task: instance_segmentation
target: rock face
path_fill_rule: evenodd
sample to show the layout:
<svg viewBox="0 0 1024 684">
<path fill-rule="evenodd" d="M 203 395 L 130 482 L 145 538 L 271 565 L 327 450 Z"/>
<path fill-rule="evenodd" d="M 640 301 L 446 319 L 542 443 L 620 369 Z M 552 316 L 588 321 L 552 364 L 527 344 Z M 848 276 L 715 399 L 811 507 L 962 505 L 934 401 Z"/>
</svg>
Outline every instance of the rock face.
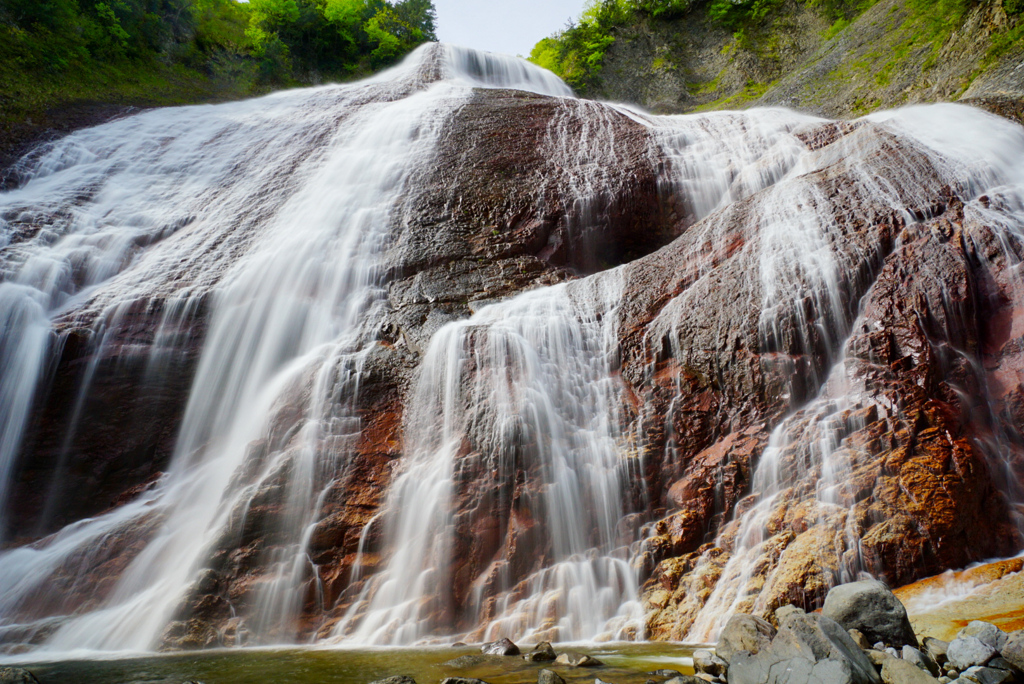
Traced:
<svg viewBox="0 0 1024 684">
<path fill-rule="evenodd" d="M 776 110 L 664 121 L 603 104 L 504 89 L 449 89 L 413 81 L 310 93 L 300 109 L 322 112 L 282 147 L 296 155 L 260 175 L 255 161 L 226 170 L 205 202 L 217 206 L 235 173 L 253 173 L 261 182 L 230 205 L 231 217 L 184 216 L 155 236 L 134 237 L 124 270 L 69 297 L 49 323 L 55 342 L 7 496 L 10 543 L 60 550 L 67 521 L 104 527 L 80 547 L 47 561 L 38 586 L 3 604 L 10 642 L 46 640 L 111 597 L 131 565 L 181 521 L 156 503 L 204 448 L 238 457 L 206 500 L 211 517 L 182 592 L 159 606 L 166 619 L 149 647 L 179 649 L 327 638 L 396 642 L 459 634 L 476 643 L 529 632 L 534 639 L 558 639 L 565 605 L 585 599 L 547 590 L 554 574 L 598 597 L 613 588 L 642 615 L 625 627 L 617 605 L 588 635 L 719 641 L 718 657 L 751 676 L 878 681 L 847 629 L 890 644 L 917 643 L 879 590 L 827 601 L 832 586 L 868 573 L 894 585 L 1018 549 L 1016 508 L 1024 417 L 1024 296 L 1019 287 L 1022 223 L 999 152 L 1024 149 L 1020 130 L 960 108 L 898 115 L 890 121 L 824 122 Z M 318 167 L 323 142 L 396 102 L 410 107 L 424 98 L 441 98 L 402 149 L 432 135 L 429 160 L 409 166 L 381 229 L 371 285 L 360 291 L 366 329 L 288 357 L 300 326 L 287 316 L 267 357 L 288 370 L 259 386 L 268 396 L 257 417 L 240 416 L 237 442 L 221 450 L 216 431 L 181 430 L 190 406 L 220 394 L 196 396 L 210 344 L 254 298 L 230 299 L 227 283 L 269 239 L 302 227 L 272 222 Z M 489 337 L 483 307 L 529 291 L 564 293 L 565 308 L 528 319 L 532 327 L 553 326 L 552 342 L 576 350 L 579 318 L 603 333 L 571 361 L 599 358 L 609 367 L 592 385 L 570 376 L 549 396 L 570 418 L 543 411 L 524 417 L 507 408 L 537 389 L 506 382 L 534 372 L 542 356 L 516 345 L 523 334 Z M 390 500 L 397 478 L 410 476 L 423 453 L 445 455 L 451 475 L 438 479 L 439 523 L 420 537 L 443 538 L 428 570 L 393 568 L 403 512 L 419 515 L 437 500 Z M 93 206 L 87 193 L 45 212 L 11 204 L 1 216 L 11 235 L 4 268 L 44 243 L 74 206 Z M 553 473 L 566 464 L 544 460 L 557 446 L 562 454 L 614 450 L 616 462 L 580 470 L 586 502 L 559 510 Z M 423 396 L 415 393 L 431 344 L 464 323 L 452 373 Z M 439 408 L 423 444 L 410 444 L 409 432 L 439 393 L 470 388 L 477 401 Z M 996 142 L 971 153 L 929 137 L 932 116 Z M 376 622 L 375 600 L 430 577 L 440 588 L 394 604 L 396 618 Z M 332 267 L 304 279 L 283 312 L 304 311 Z M 563 540 L 549 522 L 581 510 L 595 515 Z M 489 380 L 475 362 L 489 354 L 509 361 Z M 594 473 L 618 477 L 614 508 L 600 498 L 610 491 Z M 598 664 L 564 653 L 559 662 L 581 666 Z M 250 213 L 252 194 L 267 199 Z"/>
<path fill-rule="evenodd" d="M 872 580 L 843 584 L 830 590 L 822 607 L 822 615 L 831 618 L 847 629 L 857 629 L 872 643 L 879 641 L 898 647 L 910 646 L 916 647 L 918 643 L 903 605 L 884 583 Z"/>
</svg>

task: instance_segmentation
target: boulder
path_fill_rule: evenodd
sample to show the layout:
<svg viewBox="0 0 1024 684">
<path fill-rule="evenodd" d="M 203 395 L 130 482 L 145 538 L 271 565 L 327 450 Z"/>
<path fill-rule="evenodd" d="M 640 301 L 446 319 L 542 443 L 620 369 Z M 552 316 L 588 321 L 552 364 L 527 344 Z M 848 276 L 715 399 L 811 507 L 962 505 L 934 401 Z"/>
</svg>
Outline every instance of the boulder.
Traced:
<svg viewBox="0 0 1024 684">
<path fill-rule="evenodd" d="M 482 680 L 473 678 L 453 677 L 450 677 L 442 679 L 441 684 L 489 684 Z"/>
<path fill-rule="evenodd" d="M 547 662 L 554 661 L 557 656 L 549 642 L 540 642 L 535 647 L 533 651 L 523 656 L 524 660 L 531 662 Z"/>
<path fill-rule="evenodd" d="M 879 641 L 899 647 L 905 645 L 918 646 L 918 642 L 911 626 L 905 607 L 885 584 L 876 580 L 863 580 L 833 587 L 827 594 L 821 614 L 836 621 L 845 629 L 858 629 L 872 642 Z"/>
<path fill-rule="evenodd" d="M 1019 630 L 1009 634 L 1003 647 L 1000 649 L 1001 657 L 1020 670 L 1024 670 L 1024 630 Z"/>
<path fill-rule="evenodd" d="M 0 684 L 40 684 L 37 678 L 30 671 L 16 667 L 0 667 Z"/>
<path fill-rule="evenodd" d="M 974 684 L 1008 684 L 1014 680 L 1014 676 L 1011 672 L 994 668 L 986 667 L 972 667 L 961 674 L 959 680 L 965 680 Z"/>
<path fill-rule="evenodd" d="M 821 683 L 880 684 L 881 680 L 872 662 L 842 627 L 829 618 L 816 614 L 794 613 L 787 616 L 774 639 L 756 654 L 745 651 L 734 653 L 727 673 L 729 684 L 764 684 L 768 682 Z"/>
<path fill-rule="evenodd" d="M 407 675 L 395 675 L 369 683 L 372 684 L 416 684 L 415 678 Z"/>
<path fill-rule="evenodd" d="M 549 669 L 541 669 L 538 674 L 537 684 L 565 684 L 565 680 L 555 672 Z"/>
<path fill-rule="evenodd" d="M 743 614 L 738 614 L 731 617 L 721 632 L 716 648 L 716 655 L 729 664 L 733 655 L 745 650 L 751 654 L 756 654 L 763 648 L 769 646 L 776 633 L 776 629 L 764 619 L 754 616 Z"/>
<path fill-rule="evenodd" d="M 887 658 L 883 664 L 881 672 L 881 680 L 887 684 L 936 684 L 937 679 L 927 672 L 908 661 L 896 658 Z"/>
<path fill-rule="evenodd" d="M 919 650 L 911 646 L 907 645 L 902 648 L 901 656 L 903 660 L 909 662 L 926 671 L 934 677 L 940 676 L 940 669 L 937 663 L 931 657 Z"/>
<path fill-rule="evenodd" d="M 973 636 L 959 637 L 951 642 L 947 650 L 947 656 L 949 664 L 961 672 L 976 666 L 984 666 L 997 655 L 996 649 L 988 644 Z"/>
<path fill-rule="evenodd" d="M 588 655 L 572 652 L 559 653 L 554 662 L 575 667 L 594 667 L 603 666 L 603 662 Z"/>
<path fill-rule="evenodd" d="M 995 657 L 988 663 L 987 667 L 1008 671 L 1015 674 L 1019 677 L 1022 673 L 1022 670 L 1002 657 Z"/>
<path fill-rule="evenodd" d="M 714 676 L 718 676 L 725 672 L 729 664 L 709 650 L 703 649 L 697 649 L 693 654 L 694 669 L 699 673 L 705 673 Z"/>
<path fill-rule="evenodd" d="M 480 649 L 483 654 L 491 655 L 512 656 L 520 655 L 520 650 L 512 641 L 507 638 L 503 638 L 496 641 L 484 644 Z"/>
<path fill-rule="evenodd" d="M 957 634 L 957 638 L 972 636 L 977 638 L 990 646 L 1000 652 L 1006 644 L 1008 639 L 1008 635 L 993 624 L 982 621 L 976 620 L 972 621 Z"/>
<path fill-rule="evenodd" d="M 729 684 L 818 684 L 852 684 L 856 681 L 848 662 L 827 659 L 816 662 L 800 657 L 771 662 L 770 650 L 755 655 L 745 652 L 737 653 L 729 669 L 728 678 Z"/>
<path fill-rule="evenodd" d="M 679 674 L 666 681 L 661 684 L 702 684 L 703 680 L 693 676 Z"/>
<path fill-rule="evenodd" d="M 892 657 L 884 651 L 873 649 L 865 649 L 864 653 L 876 668 L 880 668 L 886 660 Z"/>
</svg>

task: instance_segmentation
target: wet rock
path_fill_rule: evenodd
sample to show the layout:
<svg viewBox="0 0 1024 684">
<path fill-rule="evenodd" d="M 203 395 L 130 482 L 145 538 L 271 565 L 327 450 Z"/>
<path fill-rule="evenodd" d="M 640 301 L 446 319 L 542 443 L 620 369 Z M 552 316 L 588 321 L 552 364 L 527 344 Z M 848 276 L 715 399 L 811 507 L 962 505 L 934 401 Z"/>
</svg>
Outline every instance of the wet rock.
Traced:
<svg viewBox="0 0 1024 684">
<path fill-rule="evenodd" d="M 538 674 L 537 684 L 565 684 L 565 680 L 555 672 L 549 669 L 541 669 Z"/>
<path fill-rule="evenodd" d="M 458 642 L 454 642 L 451 646 L 452 648 L 463 647 L 469 646 L 465 643 L 460 641 Z"/>
<path fill-rule="evenodd" d="M 855 643 L 863 650 L 867 650 L 872 648 L 870 641 L 865 636 L 863 633 L 856 629 L 849 629 L 848 632 Z"/>
<path fill-rule="evenodd" d="M 589 655 L 572 652 L 565 652 L 558 655 L 554 661 L 558 663 L 575 667 L 594 667 L 603 666 L 603 662 Z"/>
<path fill-rule="evenodd" d="M 30 672 L 22 668 L 14 667 L 0 667 L 0 684 L 40 684 L 37 678 Z"/>
<path fill-rule="evenodd" d="M 940 669 L 937 663 L 929 656 L 914 647 L 908 645 L 903 647 L 901 654 L 902 659 L 928 672 L 934 677 L 938 677 L 940 673 Z"/>
<path fill-rule="evenodd" d="M 372 684 L 416 684 L 415 680 L 412 676 L 404 675 L 396 675 L 369 683 Z"/>
<path fill-rule="evenodd" d="M 718 676 L 725 672 L 728 667 L 728 663 L 711 651 L 704 649 L 697 649 L 693 654 L 694 669 L 699 673 L 705 673 L 713 676 Z"/>
<path fill-rule="evenodd" d="M 904 606 L 886 585 L 876 580 L 864 580 L 834 587 L 826 596 L 821 614 L 834 620 L 846 629 L 858 629 L 871 641 L 881 641 L 899 647 L 906 645 L 917 647 L 918 643 Z"/>
<path fill-rule="evenodd" d="M 666 669 L 660 669 L 653 671 L 649 672 L 646 674 L 662 677 L 680 677 L 684 675 L 676 670 Z"/>
<path fill-rule="evenodd" d="M 997 651 L 1001 651 L 1006 644 L 1008 635 L 993 624 L 982 621 L 976 620 L 971 622 L 957 634 L 957 638 L 968 637 L 976 637 L 984 643 L 990 646 Z"/>
<path fill-rule="evenodd" d="M 935 684 L 936 678 L 927 672 L 908 661 L 896 658 L 887 658 L 881 667 L 881 680 L 887 684 Z"/>
<path fill-rule="evenodd" d="M 441 684 L 489 684 L 483 680 L 473 678 L 451 677 L 441 679 Z"/>
<path fill-rule="evenodd" d="M 545 662 L 554 661 L 557 656 L 550 643 L 546 642 L 539 642 L 531 652 L 523 656 L 524 660 L 531 662 Z"/>
<path fill-rule="evenodd" d="M 484 644 L 480 649 L 482 654 L 489 655 L 512 656 L 520 655 L 520 649 L 510 640 L 505 637 L 497 641 Z"/>
<path fill-rule="evenodd" d="M 931 637 L 924 637 L 923 642 L 924 650 L 937 664 L 942 665 L 947 662 L 947 651 L 949 643 L 945 641 Z"/>
<path fill-rule="evenodd" d="M 764 619 L 755 616 L 743 614 L 736 614 L 730 618 L 720 634 L 716 649 L 716 655 L 729 664 L 733 655 L 745 650 L 751 654 L 757 654 L 760 650 L 769 646 L 776 633 L 776 629 Z"/>
<path fill-rule="evenodd" d="M 947 656 L 949 664 L 961 672 L 976 666 L 984 666 L 997 655 L 996 649 L 977 638 L 972 636 L 959 637 L 949 644 L 947 651 Z"/>
</svg>

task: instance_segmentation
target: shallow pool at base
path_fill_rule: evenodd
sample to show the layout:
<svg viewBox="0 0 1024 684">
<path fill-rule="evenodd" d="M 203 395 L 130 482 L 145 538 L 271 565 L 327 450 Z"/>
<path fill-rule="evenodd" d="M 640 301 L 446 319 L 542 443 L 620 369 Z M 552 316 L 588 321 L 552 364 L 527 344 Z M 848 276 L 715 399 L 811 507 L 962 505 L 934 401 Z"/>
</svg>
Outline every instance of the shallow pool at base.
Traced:
<svg viewBox="0 0 1024 684">
<path fill-rule="evenodd" d="M 556 671 L 568 682 L 592 683 L 597 676 L 611 684 L 644 684 L 650 677 L 647 673 L 663 668 L 692 674 L 691 657 L 694 647 L 679 644 L 644 643 L 640 644 L 556 645 L 556 652 L 574 651 L 595 656 L 606 664 L 598 668 L 577 668 L 551 663 L 529 663 L 518 657 L 495 658 L 477 666 L 460 668 L 445 664 L 456 657 L 480 653 L 475 647 L 362 650 L 315 648 L 239 649 L 100 659 L 70 659 L 51 662 L 17 663 L 37 676 L 41 684 L 184 684 L 191 681 L 214 684 L 365 684 L 388 676 L 404 674 L 413 676 L 419 684 L 436 684 L 446 677 L 458 676 L 484 679 L 491 684 L 534 684 L 540 669 L 547 667 Z"/>
</svg>

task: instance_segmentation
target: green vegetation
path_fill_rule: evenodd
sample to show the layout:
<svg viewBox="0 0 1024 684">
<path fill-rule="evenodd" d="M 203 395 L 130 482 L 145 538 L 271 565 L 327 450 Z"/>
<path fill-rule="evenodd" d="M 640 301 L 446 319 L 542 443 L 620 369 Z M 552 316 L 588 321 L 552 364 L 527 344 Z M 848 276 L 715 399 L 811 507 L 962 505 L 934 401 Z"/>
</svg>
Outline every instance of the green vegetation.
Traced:
<svg viewBox="0 0 1024 684">
<path fill-rule="evenodd" d="M 749 33 L 763 26 L 784 4 L 784 0 L 592 0 L 578 21 L 570 24 L 562 31 L 539 42 L 530 54 L 531 61 L 556 73 L 574 88 L 585 93 L 596 87 L 606 51 L 615 40 L 615 28 L 646 21 L 665 22 L 677 19 L 688 13 L 703 12 L 711 22 L 733 32 L 738 48 L 750 48 Z M 829 32 L 833 35 L 843 29 L 852 18 L 873 4 L 875 0 L 797 0 L 817 7 L 835 22 Z"/>
<path fill-rule="evenodd" d="M 231 0 L 0 0 L 0 131 L 6 131 L 63 104 L 86 101 L 141 105 L 173 104 L 243 96 L 279 87 L 358 77 L 394 62 L 424 41 L 434 40 L 434 10 L 431 0 L 253 0 L 246 4 Z"/>
</svg>

